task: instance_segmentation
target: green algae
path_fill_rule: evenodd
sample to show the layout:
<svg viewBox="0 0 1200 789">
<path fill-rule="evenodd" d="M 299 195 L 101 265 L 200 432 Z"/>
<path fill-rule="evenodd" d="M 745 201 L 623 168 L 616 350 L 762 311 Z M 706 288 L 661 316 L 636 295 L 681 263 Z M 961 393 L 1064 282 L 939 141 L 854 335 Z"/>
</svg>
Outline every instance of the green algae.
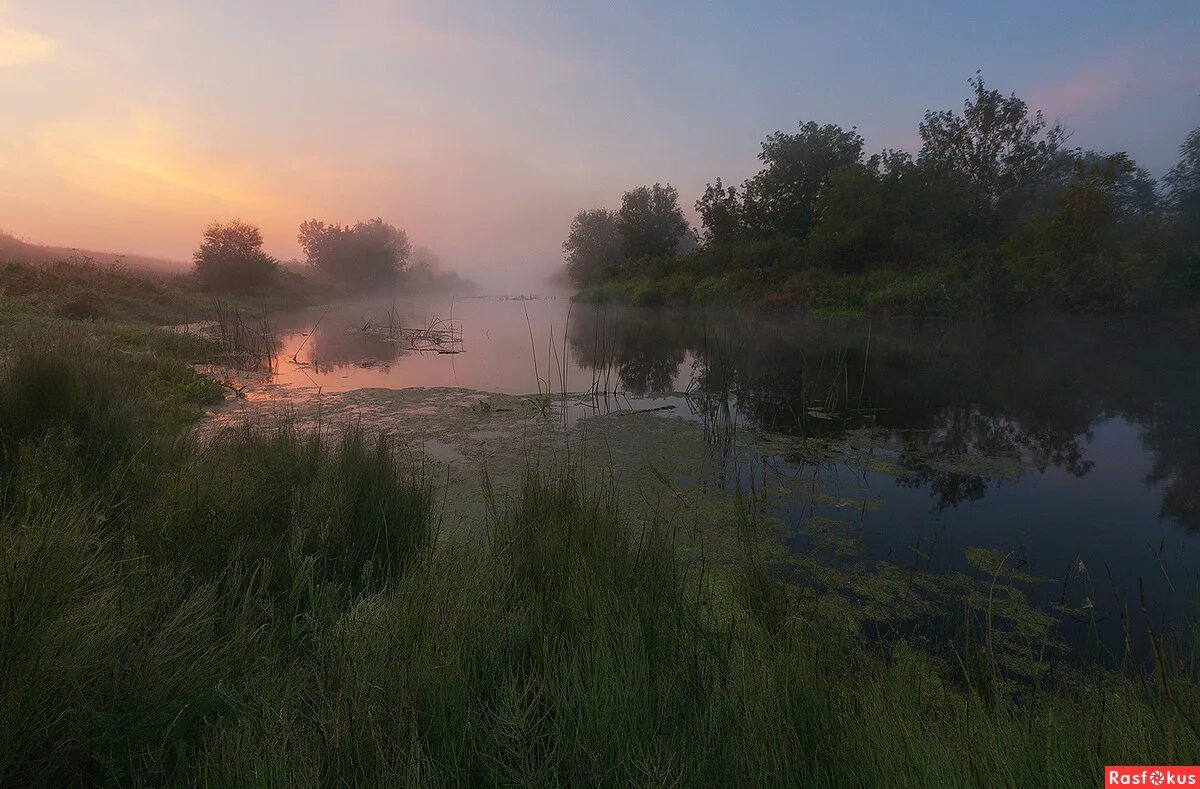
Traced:
<svg viewBox="0 0 1200 789">
<path fill-rule="evenodd" d="M 965 559 L 969 564 L 989 577 L 994 577 L 1010 581 L 1016 581 L 1026 583 L 1042 583 L 1053 580 L 1032 575 L 1022 569 L 1023 562 L 994 548 L 969 547 L 964 550 Z"/>
</svg>

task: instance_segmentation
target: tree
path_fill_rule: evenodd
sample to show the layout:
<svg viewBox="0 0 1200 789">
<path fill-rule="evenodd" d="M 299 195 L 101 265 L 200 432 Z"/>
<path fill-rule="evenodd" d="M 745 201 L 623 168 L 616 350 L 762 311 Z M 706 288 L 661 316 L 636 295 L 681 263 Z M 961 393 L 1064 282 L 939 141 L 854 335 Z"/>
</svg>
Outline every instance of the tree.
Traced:
<svg viewBox="0 0 1200 789">
<path fill-rule="evenodd" d="M 707 183 L 704 194 L 695 204 L 695 209 L 700 217 L 703 230 L 701 241 L 707 247 L 727 247 L 743 235 L 742 207 L 737 191 L 734 187 L 724 187 L 719 177 L 715 185 Z"/>
<path fill-rule="evenodd" d="M 1180 147 L 1181 160 L 1171 169 L 1165 179 L 1168 192 L 1168 200 L 1172 208 L 1177 210 L 1189 203 L 1195 205 L 1200 196 L 1200 126 L 1189 133 Z"/>
<path fill-rule="evenodd" d="M 1073 177 L 1058 198 L 1058 208 L 1044 227 L 1046 240 L 1054 253 L 1068 263 L 1113 246 L 1114 232 L 1117 221 L 1121 180 L 1137 170 L 1132 161 L 1124 152 L 1093 160 L 1081 157 L 1075 162 Z"/>
<path fill-rule="evenodd" d="M 1122 208 L 1130 178 L 1135 177 L 1138 168 L 1126 154 L 1078 156 L 1073 159 L 1071 178 L 1056 198 L 1054 211 L 1041 217 L 1033 224 L 1031 240 L 1022 243 L 1019 238 L 1009 243 L 1009 266 L 1025 289 L 1037 292 L 1066 308 L 1091 311 L 1127 308 L 1143 302 L 1158 284 L 1163 256 L 1144 240 L 1161 234 L 1139 232 L 1147 219 Z"/>
<path fill-rule="evenodd" d="M 1195 294 L 1200 292 L 1200 127 L 1191 131 L 1180 148 L 1181 159 L 1166 176 L 1167 200 L 1172 212 L 1179 254 L 1174 262 L 1175 278 L 1180 289 Z"/>
<path fill-rule="evenodd" d="M 567 240 L 563 243 L 567 272 L 572 281 L 578 284 L 588 284 L 602 280 L 621 259 L 621 238 L 617 213 L 604 209 L 582 210 L 572 220 Z"/>
<path fill-rule="evenodd" d="M 1167 200 L 1176 217 L 1183 241 L 1194 258 L 1200 259 L 1200 126 L 1190 132 L 1180 147 L 1181 160 L 1169 172 L 1165 179 L 1168 191 Z"/>
<path fill-rule="evenodd" d="M 678 192 L 673 186 L 656 183 L 651 187 L 641 186 L 627 192 L 623 196 L 617 220 L 624 257 L 631 260 L 645 257 L 658 258 L 669 256 L 674 253 L 689 227 L 678 203 Z"/>
<path fill-rule="evenodd" d="M 818 200 L 817 209 L 819 217 L 809 239 L 810 247 L 816 259 L 837 269 L 857 269 L 880 261 L 886 254 L 889 243 L 891 218 L 880 175 L 873 167 L 857 165 L 834 172 Z"/>
<path fill-rule="evenodd" d="M 743 221 L 748 228 L 762 235 L 786 235 L 806 239 L 815 223 L 816 204 L 833 173 L 860 162 L 864 141 L 854 128 L 846 130 L 835 124 L 819 125 L 813 121 L 801 125 L 795 134 L 774 133 L 762 142 L 759 158 L 764 168 L 744 185 Z"/>
<path fill-rule="evenodd" d="M 395 283 L 397 277 L 405 271 L 411 254 L 411 244 L 406 232 L 377 218 L 352 225 L 329 224 L 315 219 L 303 222 L 299 227 L 298 241 L 306 256 L 308 263 L 328 278 L 352 290 L 364 290 L 375 286 Z"/>
<path fill-rule="evenodd" d="M 278 266 L 277 261 L 262 250 L 263 238 L 260 229 L 235 218 L 227 223 L 213 222 L 205 229 L 200 246 L 193 255 L 195 274 L 202 286 L 209 289 L 236 292 L 249 292 L 261 289 L 271 282 Z"/>
<path fill-rule="evenodd" d="M 936 218 L 928 212 L 929 194 L 921 172 L 907 152 L 885 150 L 870 157 L 866 162 L 841 169 L 832 175 L 817 204 L 817 222 L 810 237 L 809 248 L 816 260 L 844 270 L 857 269 L 879 263 L 911 265 L 921 260 L 939 244 Z"/>
<path fill-rule="evenodd" d="M 979 71 L 969 81 L 975 95 L 965 100 L 962 116 L 949 111 L 927 111 L 919 128 L 922 145 L 917 162 L 945 187 L 946 212 L 950 213 L 957 204 L 967 216 L 967 234 L 978 234 L 994 222 L 997 211 L 1025 189 L 1031 187 L 1051 162 L 1065 138 L 1065 132 L 1059 124 L 1048 126 L 1040 110 L 1031 117 L 1026 103 L 1014 95 L 1006 97 L 996 90 L 988 90 Z"/>
<path fill-rule="evenodd" d="M 1027 201 L 1027 210 L 1035 215 L 1044 214 L 1055 209 L 1058 199 L 1077 179 L 1081 167 L 1085 169 L 1101 170 L 1108 166 L 1113 155 L 1093 150 L 1085 151 L 1075 150 L 1058 150 Z M 1134 219 L 1147 217 L 1155 213 L 1160 207 L 1156 180 L 1143 168 L 1130 161 L 1131 166 L 1118 168 L 1113 172 L 1116 180 L 1109 191 L 1114 199 L 1113 209 L 1116 215 L 1124 219 Z"/>
<path fill-rule="evenodd" d="M 408 268 L 408 274 L 418 274 L 422 276 L 428 275 L 432 276 L 441 270 L 442 264 L 440 256 L 430 248 L 423 246 L 416 246 L 411 250 Z"/>
</svg>

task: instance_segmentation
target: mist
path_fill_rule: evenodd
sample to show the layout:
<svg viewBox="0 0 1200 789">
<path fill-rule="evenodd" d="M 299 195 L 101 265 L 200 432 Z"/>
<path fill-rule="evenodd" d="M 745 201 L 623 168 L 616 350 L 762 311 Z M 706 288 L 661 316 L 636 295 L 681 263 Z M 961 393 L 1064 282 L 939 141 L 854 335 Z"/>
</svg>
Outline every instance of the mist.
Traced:
<svg viewBox="0 0 1200 789">
<path fill-rule="evenodd" d="M 684 196 L 698 195 L 717 173 L 739 181 L 757 168 L 744 142 L 792 125 L 796 117 L 851 123 L 879 146 L 912 150 L 916 107 L 955 105 L 966 75 L 982 65 L 993 79 L 1038 99 L 1047 114 L 1082 130 L 1071 142 L 1091 149 L 1124 149 L 1157 176 L 1171 165 L 1175 146 L 1198 117 L 1193 87 L 1200 71 L 1191 54 L 1196 17 L 1182 6 L 1150 23 L 1131 25 L 1120 9 L 1086 9 L 1092 25 L 1083 30 L 1072 8 L 1040 9 L 1036 29 L 1000 20 L 987 48 L 970 35 L 976 24 L 961 8 L 939 11 L 949 36 L 897 12 L 862 26 L 850 11 L 815 14 L 783 8 L 739 11 L 714 6 L 682 15 L 662 7 L 636 18 L 604 5 L 585 6 L 570 14 L 529 2 L 503 14 L 481 2 L 434 8 L 266 3 L 249 11 L 224 4 L 148 9 L 134 2 L 111 3 L 100 17 L 89 4 L 0 4 L 0 101 L 22 109 L 0 128 L 0 227 L 32 242 L 188 261 L 207 223 L 238 218 L 261 227 L 266 251 L 283 261 L 297 257 L 296 226 L 312 216 L 343 222 L 377 216 L 405 229 L 415 242 L 437 250 L 449 266 L 488 289 L 522 290 L 538 286 L 562 264 L 561 244 L 577 206 L 614 206 L 614 196 L 635 183 L 672 182 Z M 936 71 L 903 54 L 935 42 L 943 54 Z M 1114 46 L 1089 47 L 1091 29 L 1105 29 Z M 695 226 L 689 198 L 683 208 Z"/>
</svg>

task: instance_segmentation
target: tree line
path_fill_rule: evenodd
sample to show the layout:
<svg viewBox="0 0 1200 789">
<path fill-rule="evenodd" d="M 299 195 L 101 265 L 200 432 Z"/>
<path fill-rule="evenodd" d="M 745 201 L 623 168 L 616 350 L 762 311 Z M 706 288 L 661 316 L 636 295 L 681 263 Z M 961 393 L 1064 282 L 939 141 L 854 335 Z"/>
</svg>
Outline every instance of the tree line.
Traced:
<svg viewBox="0 0 1200 789">
<path fill-rule="evenodd" d="M 414 290 L 466 289 L 474 286 L 453 272 L 443 271 L 438 256 L 427 248 L 413 246 L 406 231 L 377 218 L 344 225 L 313 219 L 300 223 L 297 239 L 310 269 L 320 278 L 344 293 L 355 294 L 382 287 L 409 287 Z M 214 222 L 205 229 L 200 245 L 193 257 L 195 275 L 202 286 L 212 290 L 246 293 L 261 291 L 271 287 L 279 274 L 281 262 L 263 251 L 263 236 L 257 226 L 235 219 L 228 222 Z"/>
<path fill-rule="evenodd" d="M 1043 303 L 1070 309 L 1117 309 L 1200 295 L 1200 128 L 1191 132 L 1181 146 L 1181 160 L 1160 184 L 1126 154 L 1068 148 L 1068 132 L 1017 97 L 989 88 L 977 72 L 961 111 L 927 111 L 918 127 L 921 145 L 917 154 L 887 149 L 868 156 L 858 130 L 833 124 L 802 123 L 794 133 L 776 132 L 762 141 L 758 157 L 762 168 L 739 186 L 728 186 L 718 177 L 694 203 L 701 227 L 692 231 L 671 185 L 641 186 L 624 193 L 619 210 L 591 209 L 576 214 L 563 247 L 568 276 L 580 288 L 641 278 L 667 286 L 652 293 L 661 300 L 675 286 L 688 298 L 687 285 L 703 278 L 740 289 L 747 283 L 780 288 L 823 280 L 813 274 L 859 275 L 880 270 L 911 276 L 929 268 L 948 273 L 964 291 L 984 288 L 990 297 L 1010 304 Z"/>
</svg>

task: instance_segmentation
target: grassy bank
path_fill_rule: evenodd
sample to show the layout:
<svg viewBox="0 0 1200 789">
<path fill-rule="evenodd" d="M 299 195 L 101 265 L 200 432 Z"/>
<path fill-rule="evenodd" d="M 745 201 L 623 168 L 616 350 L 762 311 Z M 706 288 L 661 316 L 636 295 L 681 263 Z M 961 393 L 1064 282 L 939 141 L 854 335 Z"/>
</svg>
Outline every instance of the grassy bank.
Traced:
<svg viewBox="0 0 1200 789">
<path fill-rule="evenodd" d="M 1151 670 L 1056 669 L 1014 686 L 991 659 L 986 619 L 937 644 L 905 639 L 869 644 L 824 631 L 758 558 L 752 523 L 743 524 L 740 570 L 718 584 L 703 563 L 681 560 L 669 524 L 627 521 L 605 480 L 571 467 L 529 468 L 519 489 L 491 491 L 487 540 L 465 544 L 437 537 L 440 495 L 406 449 L 347 425 L 313 433 L 284 425 L 196 439 L 182 427 L 215 392 L 184 363 L 197 351 L 164 332 L 148 330 L 121 346 L 74 323 L 10 347 L 0 373 L 0 766 L 5 785 L 122 784 L 286 785 L 385 784 L 1095 786 L 1104 764 L 1186 762 L 1200 758 L 1200 701 L 1192 666 L 1159 639 L 1134 627 L 1132 638 L 1152 640 L 1159 658 Z"/>
<path fill-rule="evenodd" d="M 217 301 L 230 301 L 231 297 L 202 290 L 191 275 L 164 273 L 82 261 L 56 261 L 43 263 L 0 262 L 0 295 L 4 299 L 0 315 L 19 313 L 45 318 L 72 320 L 100 320 L 139 324 L 168 325 L 212 319 Z M 319 283 L 283 269 L 270 291 L 255 295 L 242 295 L 232 299 L 246 310 L 274 310 L 315 304 L 329 297 L 328 290 Z"/>
<path fill-rule="evenodd" d="M 737 305 L 773 312 L 801 312 L 822 315 L 913 315 L 932 316 L 962 314 L 976 308 L 992 312 L 1006 311 L 1010 305 L 979 288 L 977 276 L 947 265 L 911 272 L 879 269 L 853 274 L 840 274 L 821 269 L 798 272 L 772 268 L 707 275 L 681 271 L 660 275 L 645 273 L 582 288 L 575 297 L 578 301 L 627 303 L 642 306 L 667 305 Z"/>
<path fill-rule="evenodd" d="M 1195 307 L 1200 289 L 1200 264 L 1190 259 L 1174 259 L 1162 265 L 1151 265 L 1142 259 L 1097 256 L 1066 270 L 1044 270 L 1044 263 L 1035 257 L 985 251 L 901 266 L 882 265 L 838 270 L 812 262 L 795 246 L 779 242 L 724 253 L 705 249 L 669 258 L 650 258 L 619 264 L 598 281 L 580 287 L 575 299 L 590 302 L 618 302 L 639 305 L 736 305 L 776 312 L 824 314 L 920 316 L 970 316 L 1041 312 L 1112 314 Z"/>
</svg>

